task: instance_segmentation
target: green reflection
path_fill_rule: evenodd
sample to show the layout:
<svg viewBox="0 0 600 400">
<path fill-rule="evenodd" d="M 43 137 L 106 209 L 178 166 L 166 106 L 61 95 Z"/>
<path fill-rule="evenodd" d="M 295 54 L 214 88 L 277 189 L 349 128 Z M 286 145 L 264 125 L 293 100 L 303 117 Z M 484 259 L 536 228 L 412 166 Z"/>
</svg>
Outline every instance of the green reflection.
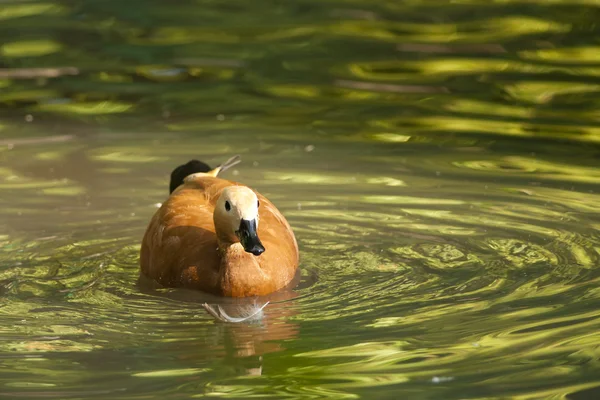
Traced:
<svg viewBox="0 0 600 400">
<path fill-rule="evenodd" d="M 66 9 L 62 6 L 57 4 L 46 2 L 48 3 L 40 2 L 39 3 L 21 4 L 5 4 L 0 11 L 0 20 L 6 20 L 14 18 L 21 18 L 41 14 L 56 14 L 63 13 Z"/>
<path fill-rule="evenodd" d="M 61 44 L 51 40 L 32 40 L 28 41 L 22 41 L 6 43 L 0 47 L 0 53 L 5 57 L 29 57 L 42 56 L 57 52 L 62 48 Z"/>
<path fill-rule="evenodd" d="M 99 115 L 119 113 L 125 112 L 131 109 L 134 105 L 120 102 L 101 101 L 103 102 L 90 102 L 54 104 L 50 103 L 37 105 L 36 109 L 43 111 L 47 111 L 65 113 L 70 113 L 82 115 Z"/>
<path fill-rule="evenodd" d="M 74 372 L 82 370 L 98 375 L 107 361 L 131 366 L 118 372 L 118 379 L 139 388 L 137 393 L 146 393 L 145 385 L 165 386 L 166 396 L 225 397 L 270 396 L 278 398 L 290 395 L 360 398 L 365 391 L 380 394 L 412 386 L 417 392 L 435 390 L 444 395 L 454 386 L 462 394 L 461 380 L 474 380 L 485 389 L 488 375 L 500 382 L 520 372 L 517 393 L 539 393 L 530 383 L 539 381 L 539 390 L 557 394 L 578 386 L 579 367 L 555 368 L 548 360 L 564 360 L 577 349 L 595 360 L 593 332 L 597 329 L 598 238 L 595 234 L 596 193 L 528 185 L 531 177 L 552 183 L 551 174 L 562 175 L 562 182 L 596 184 L 593 169 L 565 161 L 457 149 L 431 151 L 437 147 L 417 142 L 399 142 L 409 150 L 399 164 L 386 146 L 373 145 L 361 164 L 343 155 L 364 152 L 365 142 L 342 141 L 331 144 L 316 139 L 310 152 L 305 144 L 290 148 L 288 139 L 263 134 L 266 155 L 241 132 L 234 139 L 245 150 L 244 162 L 226 177 L 251 183 L 271 198 L 286 214 L 300 241 L 304 284 L 297 289 L 297 298 L 269 305 L 261 325 L 223 325 L 212 320 L 197 303 L 168 298 L 181 292 L 161 289 L 149 293 L 136 284 L 140 238 L 157 202 L 165 201 L 168 173 L 177 160 L 195 157 L 215 164 L 229 148 L 233 135 L 215 134 L 207 145 L 205 138 L 182 134 L 167 142 L 158 135 L 145 139 L 96 136 L 93 141 L 29 144 L 6 151 L 8 166 L 0 169 L 0 178 L 8 190 L 11 207 L 5 207 L 3 216 L 12 229 L 0 239 L 0 289 L 8 300 L 0 309 L 5 339 L 2 349 L 18 355 L 39 356 L 35 372 L 27 361 L 13 361 L 10 368 L 20 373 L 13 390 L 31 381 L 30 391 L 80 380 Z M 58 359 L 84 366 L 64 367 L 62 375 L 51 375 Z M 501 181 L 476 181 L 486 173 Z M 50 180 L 44 176 L 49 168 L 60 172 Z M 50 378 L 33 381 L 34 372 Z M 22 226 L 31 226 L 33 234 L 20 231 Z M 514 359 L 526 366 L 515 371 Z M 334 159 L 340 168 L 327 171 Z"/>
<path fill-rule="evenodd" d="M 353 398 L 594 398 L 598 397 L 600 269 L 598 139 L 597 11 L 594 1 L 410 2 L 292 2 L 270 5 L 241 2 L 162 2 L 105 0 L 101 2 L 5 2 L 0 9 L 0 88 L 0 185 L 3 195 L 0 210 L 0 349 L 3 353 L 2 396 L 27 398 Z M 149 219 L 166 197 L 170 170 L 192 157 L 214 165 L 238 153 L 244 161 L 224 177 L 247 183 L 269 197 L 284 213 L 295 231 L 301 251 L 301 282 L 292 292 L 273 298 L 259 324 L 226 325 L 213 320 L 200 305 L 208 299 L 179 290 L 147 288 L 137 281 L 140 241 Z"/>
</svg>

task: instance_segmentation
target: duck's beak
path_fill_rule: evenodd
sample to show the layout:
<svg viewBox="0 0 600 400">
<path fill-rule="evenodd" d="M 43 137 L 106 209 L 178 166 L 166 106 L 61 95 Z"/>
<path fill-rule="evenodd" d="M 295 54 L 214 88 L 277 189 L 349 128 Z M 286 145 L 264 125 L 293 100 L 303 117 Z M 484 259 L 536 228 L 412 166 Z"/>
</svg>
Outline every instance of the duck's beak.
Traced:
<svg viewBox="0 0 600 400">
<path fill-rule="evenodd" d="M 260 240 L 257 234 L 257 224 L 256 219 L 251 220 L 241 219 L 239 230 L 236 233 L 245 251 L 251 253 L 256 256 L 258 256 L 263 253 L 265 249 Z"/>
</svg>

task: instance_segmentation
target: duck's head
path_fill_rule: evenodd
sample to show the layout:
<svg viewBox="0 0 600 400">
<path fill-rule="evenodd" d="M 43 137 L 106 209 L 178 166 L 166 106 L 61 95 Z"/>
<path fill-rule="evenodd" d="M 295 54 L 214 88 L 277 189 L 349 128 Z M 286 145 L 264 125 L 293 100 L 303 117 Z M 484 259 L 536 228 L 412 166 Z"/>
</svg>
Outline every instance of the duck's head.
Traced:
<svg viewBox="0 0 600 400">
<path fill-rule="evenodd" d="M 242 186 L 229 186 L 223 190 L 216 204 L 214 212 L 214 220 L 217 236 L 223 241 L 231 243 L 240 242 L 245 251 L 257 256 L 263 253 L 265 249 L 260 240 L 257 233 L 259 221 L 259 213 L 258 215 L 259 201 L 257 195 L 249 188 Z"/>
</svg>

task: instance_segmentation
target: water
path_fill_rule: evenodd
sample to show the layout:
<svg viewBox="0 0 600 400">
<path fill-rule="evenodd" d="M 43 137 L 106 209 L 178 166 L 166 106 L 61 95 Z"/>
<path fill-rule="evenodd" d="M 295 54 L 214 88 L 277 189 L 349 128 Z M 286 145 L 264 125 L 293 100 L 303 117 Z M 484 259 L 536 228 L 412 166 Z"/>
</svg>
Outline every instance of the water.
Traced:
<svg viewBox="0 0 600 400">
<path fill-rule="evenodd" d="M 600 394 L 599 359 L 600 160 L 598 7 L 593 1 L 465 2 L 286 2 L 132 1 L 10 2 L 0 4 L 0 296 L 0 398 L 114 399 L 223 397 L 445 399 L 519 398 L 593 399 Z M 240 153 L 244 162 L 225 174 L 260 190 L 280 208 L 294 228 L 301 250 L 301 275 L 296 289 L 271 296 L 260 322 L 227 325 L 215 320 L 200 306 L 208 297 L 187 291 L 152 288 L 138 280 L 138 245 L 156 205 L 166 199 L 170 169 L 194 157 L 214 164 Z"/>
</svg>

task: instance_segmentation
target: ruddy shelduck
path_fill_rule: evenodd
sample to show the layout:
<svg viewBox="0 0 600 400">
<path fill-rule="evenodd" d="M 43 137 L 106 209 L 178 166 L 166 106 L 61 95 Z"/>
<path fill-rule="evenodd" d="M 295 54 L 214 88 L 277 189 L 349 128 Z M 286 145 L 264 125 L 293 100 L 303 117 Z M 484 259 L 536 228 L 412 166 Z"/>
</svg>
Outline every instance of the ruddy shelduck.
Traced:
<svg viewBox="0 0 600 400">
<path fill-rule="evenodd" d="M 150 222 L 143 239 L 140 258 L 141 273 L 166 287 L 183 287 L 225 296 L 240 297 L 267 295 L 288 285 L 295 275 L 299 260 L 298 246 L 292 230 L 286 219 L 268 199 L 243 184 L 219 178 L 218 174 L 239 162 L 239 157 L 234 157 L 212 171 L 207 164 L 194 160 L 178 167 L 171 173 L 170 196 L 157 211 Z"/>
</svg>

